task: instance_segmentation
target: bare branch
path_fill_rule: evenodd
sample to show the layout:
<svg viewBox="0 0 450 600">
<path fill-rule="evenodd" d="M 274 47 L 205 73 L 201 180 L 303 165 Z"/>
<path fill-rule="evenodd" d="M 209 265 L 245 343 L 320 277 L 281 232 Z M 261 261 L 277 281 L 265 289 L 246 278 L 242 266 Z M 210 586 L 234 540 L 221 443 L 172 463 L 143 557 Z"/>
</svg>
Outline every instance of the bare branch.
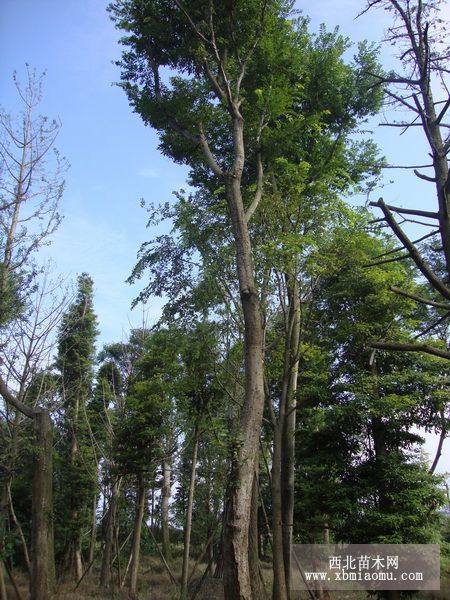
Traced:
<svg viewBox="0 0 450 600">
<path fill-rule="evenodd" d="M 438 348 L 425 344 L 402 343 L 390 342 L 374 342 L 370 344 L 372 348 L 383 350 L 403 351 L 412 352 L 421 352 L 449 360 L 450 360 L 450 352 L 442 349 Z"/>
<path fill-rule="evenodd" d="M 436 320 L 419 333 L 415 335 L 413 339 L 417 339 L 424 336 L 425 335 L 431 331 L 440 324 L 446 320 L 450 316 L 450 312 L 447 312 L 447 313 Z"/>
<path fill-rule="evenodd" d="M 378 206 L 384 213 L 386 219 L 392 230 L 408 251 L 411 257 L 414 261 L 416 265 L 435 290 L 442 294 L 446 299 L 450 300 L 450 291 L 439 277 L 433 272 L 431 268 L 422 258 L 414 245 L 395 220 L 391 211 L 381 197 L 377 203 L 371 203 L 372 206 Z"/>
<path fill-rule="evenodd" d="M 426 181 L 435 183 L 437 181 L 435 177 L 431 177 L 421 173 L 415 169 L 414 170 L 414 174 L 419 178 Z"/>
<path fill-rule="evenodd" d="M 435 219 L 438 219 L 439 216 L 438 213 L 430 211 L 425 211 L 413 209 L 409 209 L 398 207 L 391 205 L 385 205 L 389 210 L 400 214 L 405 214 Z M 369 205 L 378 207 L 380 206 L 379 202 L 370 202 Z"/>
<path fill-rule="evenodd" d="M 416 301 L 423 304 L 450 311 L 450 305 L 443 303 L 434 301 L 403 290 L 395 286 L 391 286 L 390 289 L 395 293 Z"/>
<path fill-rule="evenodd" d="M 437 117 L 434 123 L 435 125 L 439 125 L 441 122 L 447 111 L 450 106 L 450 97 L 445 103 L 445 104 L 441 111 Z"/>
</svg>

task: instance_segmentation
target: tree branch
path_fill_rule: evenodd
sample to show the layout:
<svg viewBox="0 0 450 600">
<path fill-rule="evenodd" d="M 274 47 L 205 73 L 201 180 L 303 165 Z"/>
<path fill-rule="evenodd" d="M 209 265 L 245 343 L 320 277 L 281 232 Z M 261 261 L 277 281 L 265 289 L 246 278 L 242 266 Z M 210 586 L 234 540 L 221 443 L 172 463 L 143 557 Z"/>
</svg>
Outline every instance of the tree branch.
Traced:
<svg viewBox="0 0 450 600">
<path fill-rule="evenodd" d="M 444 106 L 437 117 L 434 123 L 435 125 L 439 125 L 446 112 L 450 106 L 450 96 L 449 99 L 446 101 Z"/>
<path fill-rule="evenodd" d="M 30 418 L 34 418 L 35 411 L 15 397 L 9 390 L 6 384 L 0 375 L 0 394 L 6 402 L 15 408 L 20 412 L 26 416 Z"/>
<path fill-rule="evenodd" d="M 372 348 L 383 350 L 405 351 L 412 352 L 422 352 L 445 359 L 450 360 L 450 352 L 448 351 L 425 344 L 402 343 L 390 342 L 374 342 L 370 344 Z"/>
<path fill-rule="evenodd" d="M 434 301 L 405 291 L 395 286 L 390 286 L 390 290 L 395 293 L 416 301 L 423 304 L 450 311 L 450 305 L 443 303 Z"/>
<path fill-rule="evenodd" d="M 203 126 L 200 122 L 199 127 L 200 134 L 199 139 L 200 145 L 202 148 L 206 161 L 208 165 L 214 173 L 218 176 L 223 176 L 224 174 L 223 170 L 220 167 L 212 153 L 210 149 L 203 128 Z"/>
<path fill-rule="evenodd" d="M 257 152 L 257 186 L 254 198 L 252 202 L 245 213 L 245 219 L 247 223 L 249 222 L 256 209 L 258 206 L 262 196 L 263 186 L 263 168 L 261 156 L 261 152 Z"/>
<path fill-rule="evenodd" d="M 438 212 L 424 211 L 420 210 L 408 209 L 385 204 L 386 208 L 387 208 L 391 211 L 401 214 L 405 214 L 430 218 L 435 219 L 439 218 Z M 375 202 L 370 202 L 369 205 L 372 206 L 380 207 L 379 201 Z"/>
<path fill-rule="evenodd" d="M 447 431 L 445 427 L 444 428 L 444 423 L 445 419 L 443 414 L 441 415 L 443 420 L 442 427 L 440 434 L 438 445 L 434 459 L 432 465 L 430 466 L 429 473 L 432 474 L 434 473 L 442 453 L 442 449 L 444 441 L 447 435 Z"/>
<path fill-rule="evenodd" d="M 391 211 L 381 198 L 375 203 L 369 203 L 373 206 L 378 206 L 383 212 L 386 219 L 392 230 L 408 251 L 411 257 L 414 261 L 416 265 L 433 288 L 443 295 L 446 299 L 450 300 L 450 289 L 448 289 L 440 278 L 433 272 L 431 268 L 422 258 L 414 245 L 395 220 Z"/>
<path fill-rule="evenodd" d="M 418 170 L 414 169 L 414 174 L 419 178 L 426 181 L 435 183 L 437 181 L 435 177 L 431 177 L 421 173 Z"/>
</svg>

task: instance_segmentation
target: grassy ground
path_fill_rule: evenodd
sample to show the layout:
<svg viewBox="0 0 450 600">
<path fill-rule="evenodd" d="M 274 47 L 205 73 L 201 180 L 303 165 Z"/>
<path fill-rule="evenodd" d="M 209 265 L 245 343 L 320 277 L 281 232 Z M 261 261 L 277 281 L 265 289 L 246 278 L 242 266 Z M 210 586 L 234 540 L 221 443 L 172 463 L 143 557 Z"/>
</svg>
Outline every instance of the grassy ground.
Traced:
<svg viewBox="0 0 450 600">
<path fill-rule="evenodd" d="M 139 580 L 139 593 L 141 600 L 179 600 L 179 588 L 173 584 L 159 557 L 143 557 Z M 98 572 L 95 568 L 91 575 L 86 577 L 76 591 L 74 585 L 65 584 L 58 587 L 55 600 L 128 600 L 128 595 L 126 589 L 120 591 L 116 590 L 110 593 L 105 593 L 98 588 Z M 450 572 L 447 565 L 443 565 L 440 591 L 432 592 L 424 592 L 414 597 L 418 600 L 450 600 Z M 196 600 L 223 600 L 222 581 L 207 577 L 196 596 Z M 331 592 L 331 600 L 365 600 L 369 596 L 364 592 Z M 21 600 L 29 600 L 27 577 L 17 571 L 14 575 L 20 592 Z M 262 572 L 268 594 L 266 598 L 270 598 L 271 580 L 272 576 L 270 563 L 262 563 Z M 196 587 L 206 567 L 206 564 L 200 564 L 192 580 L 191 593 Z M 181 557 L 176 557 L 171 563 L 171 567 L 176 577 L 181 575 Z M 8 585 L 8 599 L 20 600 L 15 593 L 13 587 Z M 309 596 L 305 591 L 296 596 L 293 600 L 309 600 Z"/>
</svg>

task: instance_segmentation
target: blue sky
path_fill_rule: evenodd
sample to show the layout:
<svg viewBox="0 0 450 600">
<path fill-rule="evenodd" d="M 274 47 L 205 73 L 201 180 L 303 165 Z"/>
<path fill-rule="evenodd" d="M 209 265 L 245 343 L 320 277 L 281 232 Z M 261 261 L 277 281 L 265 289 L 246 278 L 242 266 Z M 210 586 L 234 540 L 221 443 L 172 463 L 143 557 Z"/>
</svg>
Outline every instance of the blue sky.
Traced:
<svg viewBox="0 0 450 600">
<path fill-rule="evenodd" d="M 141 322 L 142 314 L 130 311 L 130 304 L 138 289 L 124 283 L 136 261 L 138 247 L 154 233 L 146 229 L 146 214 L 139 204 L 140 197 L 155 203 L 171 200 L 173 191 L 183 186 L 187 171 L 159 154 L 157 147 L 157 137 L 129 108 L 124 93 L 112 84 L 118 79 L 118 70 L 112 62 L 121 54 L 117 42 L 119 36 L 106 14 L 107 0 L 3 0 L 0 4 L 0 69 L 3 76 L 0 85 L 0 104 L 13 113 L 17 100 L 11 76 L 15 69 L 23 79 L 25 63 L 47 72 L 41 113 L 61 119 L 63 125 L 56 145 L 72 165 L 65 180 L 67 185 L 61 208 L 64 220 L 51 245 L 42 252 L 54 260 L 58 271 L 71 278 L 86 270 L 95 280 L 96 308 L 100 323 L 100 344 L 123 338 L 131 325 Z M 311 18 L 311 29 L 316 31 L 322 21 L 330 28 L 339 25 L 343 33 L 356 42 L 363 39 L 380 41 L 387 23 L 384 13 L 376 11 L 354 20 L 364 4 L 363 0 L 322 0 L 296 3 Z M 407 164 L 424 162 L 424 145 L 415 132 L 399 138 L 398 131 L 375 127 L 382 115 L 374 121 L 375 138 L 390 162 Z M 409 172 L 388 171 L 388 177 L 397 180 L 380 192 L 388 202 L 430 209 L 435 199 L 428 185 L 419 181 Z M 159 316 L 161 302 L 156 299 L 146 307 L 150 323 Z M 382 46 L 382 60 L 390 65 L 391 47 Z M 446 2 L 447 15 L 450 10 Z"/>
</svg>

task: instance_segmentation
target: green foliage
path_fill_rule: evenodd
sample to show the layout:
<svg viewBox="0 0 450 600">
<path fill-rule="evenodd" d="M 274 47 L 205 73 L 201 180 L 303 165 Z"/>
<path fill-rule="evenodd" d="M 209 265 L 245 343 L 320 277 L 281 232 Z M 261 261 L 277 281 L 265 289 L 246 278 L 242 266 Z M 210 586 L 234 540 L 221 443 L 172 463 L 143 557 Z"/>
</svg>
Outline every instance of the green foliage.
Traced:
<svg viewBox="0 0 450 600">
<path fill-rule="evenodd" d="M 415 286 L 409 267 L 398 263 L 390 263 L 368 268 L 368 264 L 390 247 L 383 241 L 370 236 L 361 229 L 348 233 L 337 230 L 335 239 L 330 240 L 330 254 L 322 256 L 325 264 L 332 259 L 335 269 L 327 267 L 316 309 L 316 319 L 320 326 L 311 332 L 301 374 L 299 391 L 301 402 L 297 459 L 302 468 L 297 477 L 297 492 L 302 501 L 297 504 L 298 521 L 305 525 L 296 532 L 302 539 L 320 536 L 326 522 L 337 540 L 358 543 L 430 543 L 439 539 L 439 508 L 442 503 L 439 479 L 431 475 L 417 452 L 424 440 L 415 431 L 419 427 L 430 430 L 439 427 L 446 373 L 442 361 L 418 355 L 374 353 L 369 343 L 389 333 L 407 341 L 425 314 L 410 300 L 392 295 L 389 288 L 394 284 L 413 291 Z"/>
<path fill-rule="evenodd" d="M 93 281 L 87 274 L 82 274 L 78 279 L 77 296 L 62 318 L 58 340 L 58 352 L 55 364 L 58 371 L 59 387 L 64 414 L 59 426 L 60 439 L 55 460 L 55 526 L 57 545 L 56 550 L 58 557 L 79 542 L 83 529 L 90 524 L 93 497 L 96 492 L 98 481 L 97 467 L 98 457 L 87 408 L 92 392 L 97 324 L 96 318 L 93 308 Z"/>
</svg>

